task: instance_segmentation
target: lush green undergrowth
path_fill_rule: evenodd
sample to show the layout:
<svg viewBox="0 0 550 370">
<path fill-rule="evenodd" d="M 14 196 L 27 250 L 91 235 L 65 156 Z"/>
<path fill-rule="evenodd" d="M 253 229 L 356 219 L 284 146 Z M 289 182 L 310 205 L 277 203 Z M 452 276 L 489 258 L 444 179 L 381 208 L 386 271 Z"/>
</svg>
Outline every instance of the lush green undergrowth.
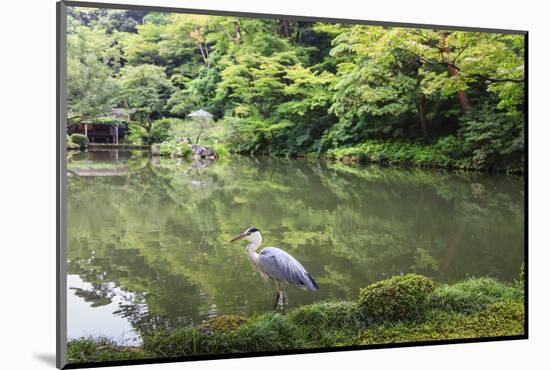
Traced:
<svg viewBox="0 0 550 370">
<path fill-rule="evenodd" d="M 177 142 L 174 140 L 167 140 L 157 144 L 155 144 L 152 148 L 154 154 L 158 154 L 162 156 L 173 157 L 185 158 L 189 158 L 193 155 L 191 148 L 187 143 L 181 142 Z M 156 145 L 158 149 L 154 149 L 155 145 Z M 155 153 L 156 150 L 159 153 Z"/>
<path fill-rule="evenodd" d="M 273 312 L 259 314 L 248 317 L 229 315 L 212 318 L 196 326 L 179 328 L 168 332 L 160 331 L 142 333 L 143 344 L 139 347 L 124 347 L 106 338 L 84 338 L 68 341 L 68 362 L 90 362 L 161 357 L 285 350 L 372 344 L 397 343 L 469 338 L 522 335 L 524 331 L 524 316 L 523 291 L 520 285 L 508 285 L 489 278 L 469 279 L 453 285 L 436 286 L 431 280 L 422 276 L 409 274 L 370 285 L 362 290 L 357 301 L 340 301 L 322 302 L 295 308 L 285 315 Z"/>
<path fill-rule="evenodd" d="M 371 140 L 354 146 L 329 150 L 326 154 L 327 159 L 338 160 L 347 163 L 371 163 L 409 167 L 430 168 L 453 169 L 487 171 L 517 173 L 523 172 L 523 165 L 521 161 L 511 161 L 504 163 L 500 166 L 480 160 L 455 148 L 444 139 L 433 144 L 425 144 L 421 142 L 409 141 L 389 141 Z"/>
</svg>

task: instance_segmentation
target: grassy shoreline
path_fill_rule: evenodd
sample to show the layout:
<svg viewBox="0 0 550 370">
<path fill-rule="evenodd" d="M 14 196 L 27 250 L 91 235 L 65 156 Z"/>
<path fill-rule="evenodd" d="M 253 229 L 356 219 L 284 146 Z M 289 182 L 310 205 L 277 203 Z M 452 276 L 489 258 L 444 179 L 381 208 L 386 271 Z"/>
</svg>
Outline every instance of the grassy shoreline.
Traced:
<svg viewBox="0 0 550 370">
<path fill-rule="evenodd" d="M 491 278 L 468 279 L 452 285 L 435 286 L 429 279 L 418 275 L 409 274 L 373 284 L 363 289 L 357 301 L 331 301 L 296 307 L 285 315 L 269 312 L 250 316 L 224 315 L 212 318 L 198 325 L 166 331 L 141 332 L 143 343 L 137 347 L 124 347 L 107 338 L 79 338 L 68 342 L 68 362 L 90 362 L 215 354 L 239 353 L 363 345 L 522 335 L 524 331 L 524 317 L 523 288 L 519 282 L 514 285 L 503 283 Z"/>
<path fill-rule="evenodd" d="M 347 164 L 374 164 L 384 166 L 400 168 L 415 168 L 429 170 L 450 170 L 474 172 L 504 173 L 518 175 L 524 175 L 524 165 L 523 160 L 516 159 L 509 162 L 495 163 L 489 163 L 477 160 L 470 155 L 456 151 L 451 147 L 445 147 L 439 143 L 427 144 L 416 141 L 400 141 L 394 142 L 379 140 L 370 140 L 353 146 L 330 149 L 323 153 L 309 152 L 292 154 L 291 158 L 317 159 L 327 161 L 335 161 Z M 185 158 L 190 159 L 194 156 L 188 144 L 168 140 L 151 146 L 149 151 L 154 155 L 173 158 Z M 220 159 L 232 155 L 254 156 L 249 153 L 231 151 L 222 144 L 215 144 L 207 147 L 212 149 Z M 125 144 L 120 144 L 123 148 L 129 146 Z M 271 157 L 268 153 L 264 155 Z"/>
<path fill-rule="evenodd" d="M 429 170 L 452 170 L 482 172 L 516 174 L 521 175 L 525 172 L 522 160 L 516 160 L 501 163 L 486 162 L 475 158 L 471 155 L 461 152 L 452 147 L 446 147 L 439 143 L 430 144 L 414 141 L 400 141 L 394 142 L 379 140 L 370 140 L 354 146 L 330 149 L 322 153 L 296 153 L 290 157 L 297 158 L 319 159 L 331 161 L 337 161 L 347 164 L 376 164 L 385 166 L 405 168 L 417 168 Z M 182 154 L 180 145 L 166 142 L 157 145 L 160 149 L 160 155 L 171 157 L 190 157 L 188 151 Z M 216 144 L 213 148 L 221 157 L 226 157 L 230 152 L 234 154 L 249 156 L 250 153 L 232 152 L 220 144 Z"/>
<path fill-rule="evenodd" d="M 446 147 L 438 143 L 432 144 L 425 144 L 418 142 L 408 142 L 402 141 L 394 142 L 371 140 L 354 146 L 328 150 L 323 157 L 330 160 L 336 160 L 345 163 L 376 164 L 409 168 L 412 167 L 426 169 L 442 169 L 485 172 L 519 174 L 524 174 L 524 167 L 522 162 L 517 160 L 503 163 L 490 163 L 477 160 L 472 156 L 450 147 Z"/>
</svg>

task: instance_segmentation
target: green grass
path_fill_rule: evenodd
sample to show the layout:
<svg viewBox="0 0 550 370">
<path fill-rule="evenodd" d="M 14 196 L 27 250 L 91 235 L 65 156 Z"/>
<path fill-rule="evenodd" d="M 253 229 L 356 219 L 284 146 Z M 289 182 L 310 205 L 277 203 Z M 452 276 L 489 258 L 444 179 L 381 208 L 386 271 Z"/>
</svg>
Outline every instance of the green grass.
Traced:
<svg viewBox="0 0 550 370">
<path fill-rule="evenodd" d="M 93 338 L 89 337 L 69 341 L 67 347 L 67 358 L 70 363 L 95 362 L 128 360 L 133 359 L 143 359 L 156 357 L 156 354 L 148 352 L 142 348 L 134 347 L 127 347 L 118 345 L 117 342 L 107 338 Z"/>
<path fill-rule="evenodd" d="M 330 302 L 323 302 L 299 307 L 293 310 L 289 315 L 289 320 L 295 324 L 300 329 L 300 333 L 304 347 L 309 348 L 327 347 L 343 345 L 347 345 L 350 338 L 358 331 L 362 330 L 367 325 L 361 312 L 360 307 L 356 302 L 342 301 L 334 301 Z"/>
<path fill-rule="evenodd" d="M 122 347 L 106 338 L 85 338 L 69 341 L 68 346 L 68 358 L 71 363 L 158 357 L 189 356 L 209 354 L 238 353 L 292 349 L 320 348 L 340 346 L 378 344 L 520 335 L 524 332 L 523 290 L 520 286 L 504 284 L 492 278 L 467 279 L 454 285 L 437 286 L 430 294 L 424 314 L 419 317 L 413 309 L 409 317 L 404 310 L 398 317 L 392 315 L 381 321 L 368 316 L 370 311 L 363 308 L 370 303 L 362 298 L 357 301 L 330 301 L 301 306 L 293 309 L 285 315 L 272 312 L 245 317 L 233 315 L 218 316 L 199 325 L 179 328 L 170 332 L 160 331 L 142 333 L 143 344 L 139 347 Z M 386 280 L 385 287 L 395 283 L 402 289 L 405 280 L 413 284 L 417 278 L 398 281 L 394 279 Z M 396 301 L 410 299 L 409 294 L 399 294 L 393 297 Z"/>
<path fill-rule="evenodd" d="M 256 317 L 234 334 L 232 339 L 233 347 L 239 352 L 277 351 L 286 349 L 299 348 L 303 346 L 300 330 L 288 317 L 278 313 L 268 313 Z"/>
<path fill-rule="evenodd" d="M 472 278 L 453 285 L 444 285 L 437 288 L 433 293 L 430 300 L 430 306 L 435 309 L 439 309 L 447 312 L 460 313 L 474 313 L 493 303 L 501 301 L 519 301 L 523 295 L 522 291 L 516 287 L 505 285 L 492 278 Z"/>
</svg>

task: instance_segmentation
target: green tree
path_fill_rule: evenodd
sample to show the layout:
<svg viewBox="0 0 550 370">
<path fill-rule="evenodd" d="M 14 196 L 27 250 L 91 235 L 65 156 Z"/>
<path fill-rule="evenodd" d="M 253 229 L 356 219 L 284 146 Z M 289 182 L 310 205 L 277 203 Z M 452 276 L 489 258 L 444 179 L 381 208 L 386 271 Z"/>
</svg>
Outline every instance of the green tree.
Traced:
<svg viewBox="0 0 550 370">
<path fill-rule="evenodd" d="M 148 143 L 163 136 L 151 133 L 153 122 L 166 118 L 184 118 L 195 110 L 204 109 L 212 113 L 219 124 L 209 134 L 208 141 L 223 141 L 235 152 L 288 156 L 309 153 L 321 153 L 346 147 L 361 147 L 371 140 L 394 141 L 420 141 L 418 148 L 433 144 L 434 155 L 450 157 L 467 167 L 501 168 L 506 161 L 520 161 L 523 156 L 524 68 L 524 36 L 492 33 L 336 24 L 297 21 L 96 9 L 74 9 L 69 12 L 68 61 L 69 110 L 71 121 L 100 117 L 114 106 L 126 105 L 133 110 L 135 123 L 131 128 L 135 138 Z M 508 129 L 499 132 L 497 124 L 504 124 Z M 513 148 L 513 154 L 506 153 L 504 147 Z M 162 133 L 163 124 L 154 131 Z"/>
<path fill-rule="evenodd" d="M 204 115 L 200 115 L 198 116 L 192 117 L 191 123 L 194 127 L 194 131 L 196 131 L 196 136 L 195 143 L 199 145 L 200 139 L 202 134 L 213 128 L 215 123 L 211 116 Z"/>
<path fill-rule="evenodd" d="M 138 125 L 133 129 L 142 133 L 141 136 L 146 143 L 151 143 L 152 139 L 150 135 L 153 125 L 153 120 L 160 117 L 164 110 L 167 101 L 171 93 L 173 88 L 170 82 L 166 76 L 162 67 L 145 64 L 138 66 L 126 66 L 121 71 L 122 98 L 125 105 L 132 111 Z"/>
<path fill-rule="evenodd" d="M 102 115 L 113 107 L 116 103 L 119 92 L 119 83 L 113 74 L 113 70 L 108 63 L 119 58 L 115 53 L 108 35 L 101 29 L 77 26 L 68 33 L 67 40 L 67 84 L 69 123 L 78 123 L 86 119 Z"/>
</svg>

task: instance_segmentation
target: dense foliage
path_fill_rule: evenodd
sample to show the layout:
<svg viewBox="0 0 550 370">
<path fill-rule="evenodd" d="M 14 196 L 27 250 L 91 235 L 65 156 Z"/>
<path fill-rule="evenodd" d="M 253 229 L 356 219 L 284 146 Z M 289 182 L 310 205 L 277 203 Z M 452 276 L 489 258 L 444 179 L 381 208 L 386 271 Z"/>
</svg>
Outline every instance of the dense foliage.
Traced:
<svg viewBox="0 0 550 370">
<path fill-rule="evenodd" d="M 166 117 L 186 118 L 193 110 L 204 109 L 214 114 L 216 125 L 208 128 L 203 140 L 209 143 L 222 143 L 233 152 L 276 155 L 322 154 L 330 149 L 336 150 L 360 145 L 369 140 L 412 142 L 420 146 L 438 144 L 432 158 L 444 156 L 451 158 L 445 166 L 521 170 L 524 154 L 524 41 L 522 35 L 382 27 L 268 19 L 260 19 L 81 8 L 69 8 L 68 35 L 68 85 L 70 122 L 80 122 L 86 118 L 100 116 L 113 107 L 128 107 L 132 113 L 132 140 L 150 143 L 164 140 L 151 134 L 154 121 Z M 187 137 L 197 135 L 189 121 Z"/>
</svg>

